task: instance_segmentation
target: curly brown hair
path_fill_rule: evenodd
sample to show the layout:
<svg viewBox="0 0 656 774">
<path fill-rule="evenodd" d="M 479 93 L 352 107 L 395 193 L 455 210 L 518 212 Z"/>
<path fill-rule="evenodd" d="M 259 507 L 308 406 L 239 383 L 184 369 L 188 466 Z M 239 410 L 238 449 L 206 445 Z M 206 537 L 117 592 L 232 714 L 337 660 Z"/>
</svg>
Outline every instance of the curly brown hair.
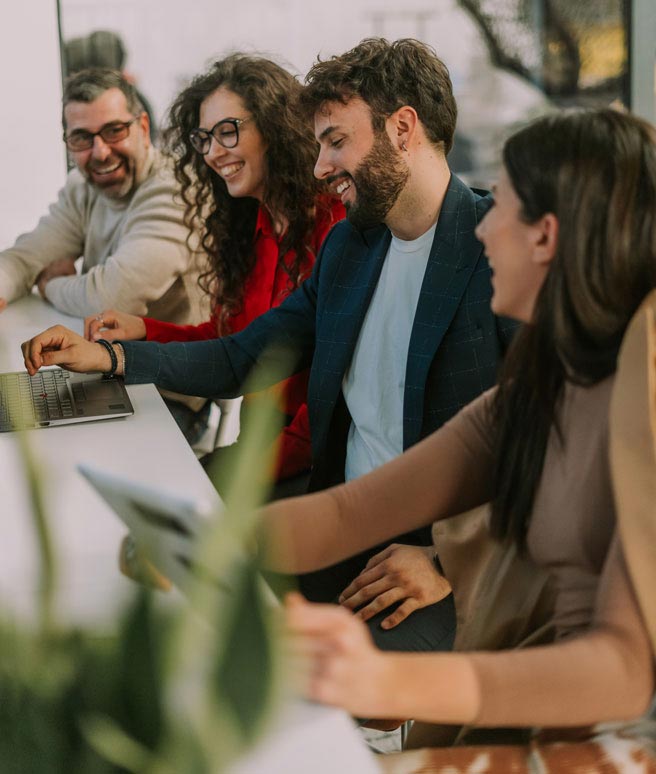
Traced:
<svg viewBox="0 0 656 774">
<path fill-rule="evenodd" d="M 355 95 L 365 101 L 371 110 L 373 127 L 377 131 L 383 131 L 387 117 L 403 106 L 408 105 L 415 109 L 429 140 L 447 154 L 452 147 L 457 115 L 457 110 L 448 69 L 429 45 L 413 39 L 401 39 L 391 42 L 381 38 L 370 38 L 364 40 L 348 52 L 314 64 L 306 76 L 302 104 L 307 114 L 312 115 L 326 102 L 346 102 Z"/>
<path fill-rule="evenodd" d="M 189 139 L 190 131 L 198 127 L 201 103 L 222 86 L 238 95 L 253 118 L 266 148 L 263 206 L 277 218 L 283 218 L 289 223 L 279 250 L 279 261 L 289 276 L 291 289 L 302 282 L 301 269 L 310 253 L 309 240 L 318 215 L 317 207 L 328 206 L 317 202 L 317 195 L 321 189 L 313 174 L 316 152 L 316 143 L 309 123 L 300 116 L 299 99 L 302 86 L 290 73 L 269 59 L 236 53 L 214 63 L 207 72 L 196 77 L 177 97 L 169 111 L 169 127 L 165 132 L 166 142 L 175 159 L 175 171 L 185 208 L 185 222 L 191 230 L 201 234 L 201 245 L 208 258 L 208 269 L 201 275 L 200 284 L 220 309 L 218 334 L 229 333 L 229 318 L 242 309 L 245 283 L 254 266 L 253 241 L 259 203 L 253 198 L 233 198 L 229 194 L 225 183 L 193 148 Z M 293 248 L 296 255 L 290 266 L 281 259 Z"/>
</svg>

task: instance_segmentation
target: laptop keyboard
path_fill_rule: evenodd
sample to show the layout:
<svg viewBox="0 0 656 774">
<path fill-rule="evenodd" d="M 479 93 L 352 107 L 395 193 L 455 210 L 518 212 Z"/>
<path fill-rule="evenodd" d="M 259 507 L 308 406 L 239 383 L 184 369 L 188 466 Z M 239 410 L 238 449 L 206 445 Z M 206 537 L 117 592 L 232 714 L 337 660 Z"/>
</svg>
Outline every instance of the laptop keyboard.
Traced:
<svg viewBox="0 0 656 774">
<path fill-rule="evenodd" d="M 0 374 L 0 430 L 8 430 L 20 427 L 31 427 L 37 422 L 46 422 L 50 420 L 73 417 L 73 408 L 66 385 L 71 373 L 60 369 L 41 371 L 31 377 L 26 373 L 14 373 Z"/>
</svg>

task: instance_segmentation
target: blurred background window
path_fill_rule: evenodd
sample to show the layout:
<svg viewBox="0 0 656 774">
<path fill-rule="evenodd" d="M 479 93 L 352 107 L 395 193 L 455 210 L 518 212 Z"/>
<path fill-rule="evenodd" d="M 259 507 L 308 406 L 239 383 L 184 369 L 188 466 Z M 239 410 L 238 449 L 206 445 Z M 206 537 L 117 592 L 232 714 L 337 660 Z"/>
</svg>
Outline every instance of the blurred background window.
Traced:
<svg viewBox="0 0 656 774">
<path fill-rule="evenodd" d="M 631 15 L 636 4 L 655 6 L 654 0 L 504 0 L 405 0 L 400 10 L 397 0 L 244 0 L 237 3 L 205 0 L 182 3 L 178 0 L 59 0 L 61 30 L 65 52 L 93 34 L 113 34 L 120 42 L 125 70 L 148 100 L 157 124 L 164 125 L 167 106 L 189 78 L 204 69 L 208 62 L 234 50 L 265 53 L 302 77 L 317 57 L 343 52 L 367 36 L 414 37 L 431 44 L 450 69 L 459 106 L 458 132 L 450 160 L 452 167 L 472 185 L 487 187 L 494 175 L 499 145 L 512 126 L 557 106 L 616 104 L 630 106 Z"/>
</svg>

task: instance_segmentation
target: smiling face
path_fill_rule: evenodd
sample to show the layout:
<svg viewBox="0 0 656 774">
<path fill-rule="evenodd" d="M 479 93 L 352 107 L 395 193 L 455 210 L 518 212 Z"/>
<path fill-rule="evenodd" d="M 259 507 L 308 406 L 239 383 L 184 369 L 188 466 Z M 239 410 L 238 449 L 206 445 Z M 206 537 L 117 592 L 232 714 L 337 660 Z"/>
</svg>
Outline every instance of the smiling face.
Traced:
<svg viewBox="0 0 656 774">
<path fill-rule="evenodd" d="M 148 118 L 144 112 L 130 127 L 129 134 L 125 139 L 115 143 L 107 143 L 99 136 L 95 136 L 93 146 L 88 150 L 69 152 L 74 162 L 89 183 L 110 199 L 121 199 L 131 194 L 141 177 L 147 158 L 150 144 Z M 127 106 L 125 95 L 117 88 L 110 88 L 91 103 L 72 101 L 64 106 L 65 129 L 68 135 L 77 130 L 96 132 L 106 125 L 116 122 L 128 122 L 134 119 Z"/>
<path fill-rule="evenodd" d="M 476 236 L 483 244 L 493 272 L 492 283 L 494 292 L 490 306 L 495 314 L 507 316 L 525 322 L 531 322 L 535 303 L 556 250 L 557 222 L 553 214 L 547 214 L 534 223 L 527 223 L 521 216 L 521 202 L 513 187 L 506 171 L 502 170 L 497 184 L 494 188 L 494 205 L 476 228 Z"/>
<path fill-rule="evenodd" d="M 267 169 L 266 162 L 266 145 L 253 119 L 239 126 L 239 138 L 237 147 L 226 149 L 212 137 L 210 150 L 204 157 L 205 163 L 225 182 L 229 195 L 236 198 L 243 197 L 252 197 L 262 203 L 264 193 Z M 238 119 L 251 118 L 240 96 L 222 86 L 203 101 L 200 108 L 199 127 L 209 131 L 219 122 L 229 118 Z"/>
<path fill-rule="evenodd" d="M 315 134 L 320 146 L 319 156 L 315 166 L 315 177 L 325 181 L 332 191 L 341 198 L 347 212 L 347 217 L 357 228 L 365 229 L 382 223 L 398 199 L 409 177 L 409 169 L 392 143 L 387 131 L 376 132 L 372 125 L 371 112 L 367 104 L 359 97 L 352 97 L 347 103 L 333 102 L 325 103 L 315 115 Z"/>
</svg>

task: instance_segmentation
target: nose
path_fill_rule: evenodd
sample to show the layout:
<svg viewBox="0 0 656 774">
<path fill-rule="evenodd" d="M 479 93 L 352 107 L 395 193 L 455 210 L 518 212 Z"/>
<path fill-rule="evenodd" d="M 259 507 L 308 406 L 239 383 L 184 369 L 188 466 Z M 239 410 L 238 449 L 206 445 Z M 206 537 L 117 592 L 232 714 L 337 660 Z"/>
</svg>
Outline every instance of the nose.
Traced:
<svg viewBox="0 0 656 774">
<path fill-rule="evenodd" d="M 92 149 L 92 155 L 94 159 L 102 161 L 108 158 L 111 153 L 111 149 L 98 134 L 94 138 L 94 143 Z"/>
<path fill-rule="evenodd" d="M 487 220 L 489 216 L 489 210 L 483 217 L 476 227 L 475 230 L 475 236 L 480 242 L 484 242 L 485 237 L 487 230 Z"/>
<path fill-rule="evenodd" d="M 210 147 L 208 153 L 204 157 L 207 164 L 211 164 L 215 160 L 223 157 L 227 153 L 227 149 L 225 148 L 212 136 L 210 142 Z"/>
<path fill-rule="evenodd" d="M 320 146 L 319 152 L 316 163 L 315 162 L 314 173 L 315 177 L 320 180 L 324 179 L 332 173 L 334 172 L 334 166 L 329 160 L 327 150 L 322 146 Z"/>
</svg>

